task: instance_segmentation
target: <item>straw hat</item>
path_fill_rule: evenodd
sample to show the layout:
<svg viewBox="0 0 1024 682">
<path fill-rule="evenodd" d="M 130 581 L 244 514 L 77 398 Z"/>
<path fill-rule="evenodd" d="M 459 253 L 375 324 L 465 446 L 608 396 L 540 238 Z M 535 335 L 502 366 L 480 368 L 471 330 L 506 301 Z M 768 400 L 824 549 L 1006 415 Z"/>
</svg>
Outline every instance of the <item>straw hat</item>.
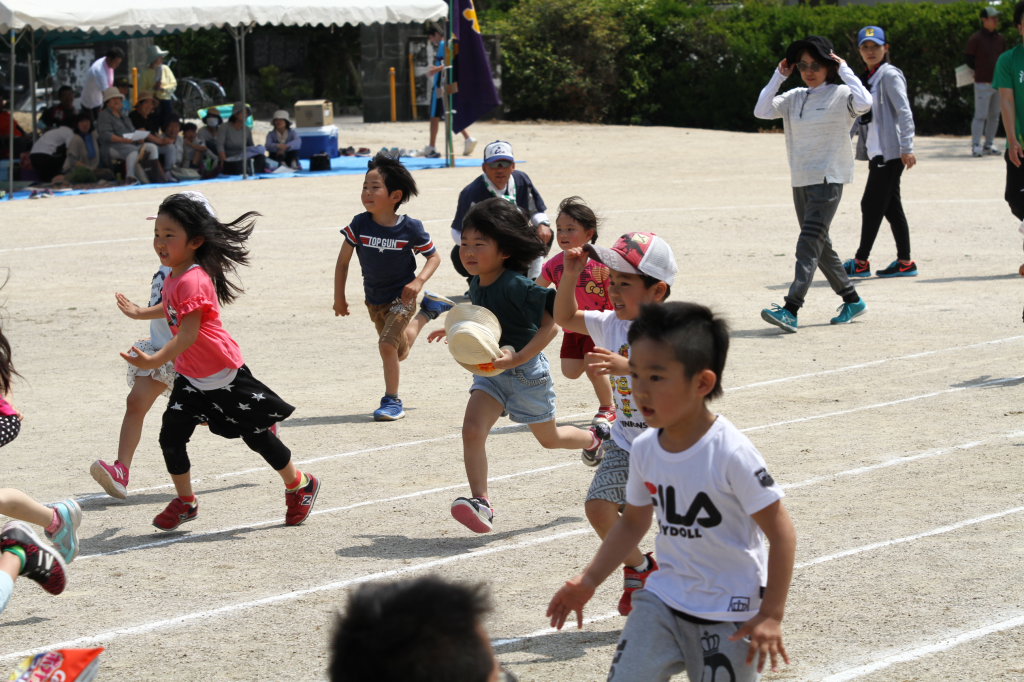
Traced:
<svg viewBox="0 0 1024 682">
<path fill-rule="evenodd" d="M 145 100 L 155 99 L 155 98 L 152 92 L 143 90 L 138 92 L 137 100 L 136 105 L 141 102 Z"/>
<path fill-rule="evenodd" d="M 106 104 L 106 102 L 113 98 L 124 98 L 124 96 L 117 87 L 111 87 L 104 90 L 102 94 L 103 98 L 103 103 Z"/>
<path fill-rule="evenodd" d="M 450 352 L 455 360 L 463 367 L 476 375 L 488 377 L 497 375 L 505 371 L 493 367 L 493 360 L 501 357 L 503 348 L 514 351 L 510 346 L 499 347 L 501 332 L 500 322 L 491 311 L 483 307 L 469 304 L 459 304 L 447 312 L 444 323 Z"/>
</svg>

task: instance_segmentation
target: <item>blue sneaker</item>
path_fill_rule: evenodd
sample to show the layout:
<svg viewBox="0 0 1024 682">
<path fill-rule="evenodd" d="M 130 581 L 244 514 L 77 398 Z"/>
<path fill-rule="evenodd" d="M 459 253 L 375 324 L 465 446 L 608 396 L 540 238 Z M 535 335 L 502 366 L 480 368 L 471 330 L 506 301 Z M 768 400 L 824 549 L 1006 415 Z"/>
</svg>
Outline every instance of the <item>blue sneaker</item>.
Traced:
<svg viewBox="0 0 1024 682">
<path fill-rule="evenodd" d="M 855 303 L 844 303 L 837 309 L 840 314 L 830 320 L 831 324 L 848 324 L 855 318 L 866 312 L 867 307 L 865 301 L 862 299 Z"/>
<path fill-rule="evenodd" d="M 908 264 L 903 264 L 900 260 L 895 260 L 887 268 L 877 271 L 877 276 L 881 278 L 898 277 L 913 277 L 918 275 L 916 264 L 912 261 Z"/>
<path fill-rule="evenodd" d="M 438 294 L 426 290 L 420 306 L 420 312 L 430 320 L 437 319 L 440 315 L 445 313 L 456 305 L 452 300 Z"/>
<path fill-rule="evenodd" d="M 797 317 L 784 308 L 772 303 L 772 309 L 763 309 L 761 313 L 762 319 L 770 324 L 777 326 L 788 332 L 796 333 L 798 329 Z"/>
<path fill-rule="evenodd" d="M 871 273 L 869 261 L 860 262 L 852 258 L 844 261 L 843 265 L 844 269 L 848 276 L 852 278 L 863 278 L 870 277 Z"/>
<path fill-rule="evenodd" d="M 46 505 L 48 507 L 56 510 L 63 522 L 60 528 L 55 534 L 45 533 L 46 537 L 51 540 L 65 562 L 69 564 L 77 557 L 79 550 L 78 528 L 81 524 L 82 514 L 81 508 L 75 500 L 69 499 L 62 502 Z"/>
<path fill-rule="evenodd" d="M 381 400 L 380 407 L 373 414 L 375 421 L 392 421 L 400 419 L 406 416 L 403 410 L 401 400 L 384 396 Z"/>
</svg>

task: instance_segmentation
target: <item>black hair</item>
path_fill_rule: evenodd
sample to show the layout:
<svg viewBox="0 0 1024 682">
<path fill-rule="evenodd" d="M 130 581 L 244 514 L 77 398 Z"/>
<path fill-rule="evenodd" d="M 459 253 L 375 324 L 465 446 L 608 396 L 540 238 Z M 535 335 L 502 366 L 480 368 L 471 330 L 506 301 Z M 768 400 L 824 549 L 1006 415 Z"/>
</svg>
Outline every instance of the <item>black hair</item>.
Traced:
<svg viewBox="0 0 1024 682">
<path fill-rule="evenodd" d="M 119 47 L 116 47 L 109 49 L 105 56 L 107 60 L 118 59 L 124 60 L 125 54 L 123 50 Z"/>
<path fill-rule="evenodd" d="M 182 133 L 186 133 L 192 131 L 196 131 L 199 129 L 195 123 L 188 122 L 181 126 Z"/>
<path fill-rule="evenodd" d="M 472 228 L 496 242 L 498 250 L 507 257 L 504 262 L 505 268 L 525 275 L 531 263 L 545 253 L 545 244 L 541 241 L 526 215 L 517 207 L 503 198 L 493 197 L 476 204 L 469 210 L 463 220 L 462 231 Z"/>
<path fill-rule="evenodd" d="M 1015 26 L 1020 26 L 1024 17 L 1024 0 L 1020 0 L 1014 7 L 1014 11 L 1013 14 Z"/>
<path fill-rule="evenodd" d="M 238 265 L 248 265 L 248 251 L 244 245 L 253 232 L 256 218 L 262 215 L 251 210 L 229 223 L 222 223 L 210 213 L 209 205 L 187 193 L 169 195 L 160 206 L 158 214 L 165 215 L 181 226 L 190 240 L 195 237 L 203 237 L 204 242 L 195 252 L 195 260 L 213 281 L 219 302 L 223 305 L 232 302 L 245 290 L 227 278 L 229 273 L 236 273 Z"/>
<path fill-rule="evenodd" d="M 427 35 L 429 36 L 436 33 L 444 37 L 444 30 L 442 24 L 436 21 L 430 21 L 427 25 Z"/>
<path fill-rule="evenodd" d="M 369 680 L 401 680 L 405 682 L 486 682 L 494 668 L 494 657 L 480 633 L 480 621 L 490 610 L 490 602 L 485 584 L 467 585 L 450 583 L 437 576 L 429 575 L 417 579 L 380 584 L 365 584 L 350 594 L 345 613 L 338 617 L 332 638 L 329 678 L 332 682 L 365 682 Z"/>
<path fill-rule="evenodd" d="M 801 55 L 806 52 L 826 70 L 826 75 L 825 82 L 831 84 L 837 84 L 841 81 L 838 72 L 839 65 L 834 60 L 827 56 L 820 53 L 815 47 L 808 45 L 801 50 L 797 56 L 798 60 Z"/>
<path fill-rule="evenodd" d="M 10 392 L 11 388 L 11 383 L 14 376 L 21 376 L 15 369 L 13 365 L 10 345 L 3 333 L 2 326 L 0 326 L 0 397 L 2 397 Z M 5 286 L 9 277 L 9 272 L 8 275 L 0 286 L 0 290 Z"/>
<path fill-rule="evenodd" d="M 592 236 L 589 243 L 596 243 L 598 236 L 598 227 L 601 221 L 583 199 L 577 196 L 572 196 L 563 200 L 560 204 L 558 210 L 558 215 L 565 215 L 574 221 L 582 227 L 584 231 L 592 231 Z"/>
<path fill-rule="evenodd" d="M 178 123 L 180 129 L 180 120 L 177 115 L 171 114 L 164 118 L 162 122 L 161 129 L 166 133 L 167 130 L 171 123 Z"/>
<path fill-rule="evenodd" d="M 688 379 L 708 368 L 716 375 L 715 386 L 705 399 L 712 400 L 723 395 L 722 378 L 729 347 L 729 329 L 727 323 L 705 306 L 689 302 L 673 302 L 663 304 L 653 304 L 641 306 L 640 313 L 630 326 L 627 338 L 632 347 L 639 339 L 648 339 L 666 344 L 671 347 L 677 360 L 684 366 L 684 375 Z"/>
<path fill-rule="evenodd" d="M 62 85 L 58 90 L 58 99 L 64 91 L 69 91 L 74 92 L 74 90 L 71 86 L 67 85 Z"/>
<path fill-rule="evenodd" d="M 395 204 L 395 209 L 408 201 L 414 196 L 418 196 L 418 189 L 415 181 L 408 169 L 397 159 L 384 152 L 379 152 L 367 163 L 367 172 L 375 170 L 380 174 L 389 195 L 396 190 L 402 193 L 400 200 Z"/>
<path fill-rule="evenodd" d="M 75 128 L 77 129 L 78 124 L 84 120 L 88 120 L 90 124 L 89 133 L 93 132 L 94 128 L 94 123 L 91 111 L 87 109 L 83 109 L 77 116 L 75 122 Z"/>
<path fill-rule="evenodd" d="M 639 276 L 644 284 L 645 289 L 649 289 L 659 283 L 664 283 L 666 288 L 665 294 L 659 302 L 663 302 L 668 299 L 671 292 L 671 285 L 655 277 L 641 273 Z"/>
</svg>

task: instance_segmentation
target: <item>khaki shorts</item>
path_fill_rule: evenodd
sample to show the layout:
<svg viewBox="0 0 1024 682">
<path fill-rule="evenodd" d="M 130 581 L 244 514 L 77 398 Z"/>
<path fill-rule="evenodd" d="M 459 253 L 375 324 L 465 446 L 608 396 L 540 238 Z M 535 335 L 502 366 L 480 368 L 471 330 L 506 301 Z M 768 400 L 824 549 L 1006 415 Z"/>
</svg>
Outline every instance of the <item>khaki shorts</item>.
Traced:
<svg viewBox="0 0 1024 682">
<path fill-rule="evenodd" d="M 416 308 L 416 300 L 409 307 L 403 304 L 401 298 L 390 303 L 378 305 L 366 303 L 370 317 L 373 322 L 379 335 L 379 341 L 391 345 L 397 349 L 399 356 L 405 355 L 409 348 L 405 330 L 412 318 L 413 312 Z"/>
</svg>

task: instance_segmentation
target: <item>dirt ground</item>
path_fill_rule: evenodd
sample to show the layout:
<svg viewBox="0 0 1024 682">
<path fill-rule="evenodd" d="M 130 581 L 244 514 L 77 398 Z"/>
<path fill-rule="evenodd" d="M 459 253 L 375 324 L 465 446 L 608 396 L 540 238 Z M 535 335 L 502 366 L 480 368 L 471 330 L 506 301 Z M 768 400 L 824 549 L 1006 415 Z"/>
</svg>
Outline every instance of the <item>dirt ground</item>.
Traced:
<svg viewBox="0 0 1024 682">
<path fill-rule="evenodd" d="M 45 502 L 75 496 L 83 506 L 82 548 L 65 595 L 55 598 L 22 581 L 0 621 L 0 672 L 12 668 L 20 652 L 60 646 L 104 646 L 101 679 L 323 679 L 332 620 L 355 583 L 436 572 L 448 578 L 490 583 L 496 609 L 487 624 L 499 657 L 522 681 L 604 680 L 624 619 L 613 613 L 622 587 L 619 575 L 602 586 L 586 614 L 597 619 L 580 631 L 546 632 L 545 606 L 560 584 L 583 568 L 599 544 L 584 518 L 583 499 L 592 474 L 575 451 L 544 451 L 526 430 L 502 419 L 489 441 L 495 530 L 476 537 L 449 517 L 449 503 L 466 492 L 459 437 L 470 378 L 441 347 L 420 341 L 401 370 L 407 419 L 387 424 L 370 420 L 384 387 L 371 322 L 357 307 L 348 319 L 332 316 L 332 281 L 341 228 L 359 211 L 360 176 L 213 184 L 207 194 L 222 218 L 255 209 L 264 215 L 252 241 L 252 266 L 241 272 L 246 294 L 223 315 L 254 373 L 299 409 L 280 429 L 299 464 L 324 481 L 315 514 L 300 528 L 284 528 L 282 491 L 277 476 L 240 443 L 197 432 L 190 449 L 202 513 L 180 533 L 161 534 L 149 524 L 172 496 L 157 442 L 161 403 L 151 411 L 133 469 L 129 500 L 103 497 L 87 470 L 97 457 L 113 461 L 127 388 L 119 351 L 148 334 L 147 324 L 126 319 L 115 308 L 115 290 L 143 303 L 158 262 L 149 243 L 153 214 L 167 188 L 0 204 L 0 267 L 9 269 L 4 326 L 25 381 L 16 385 L 15 404 L 26 416 L 21 437 L 2 450 L 2 485 L 18 488 Z M 509 140 L 552 212 L 562 198 L 578 193 L 604 217 L 600 244 L 630 230 L 656 231 L 672 244 L 680 269 L 671 298 L 700 301 L 725 315 L 732 325 L 732 347 L 724 379 L 728 392 L 713 408 L 746 431 L 786 490 L 800 544 L 784 634 L 793 665 L 766 680 L 1023 680 L 1024 674 L 1023 418 L 1021 235 L 1003 199 L 1004 161 L 969 157 L 969 139 L 917 139 L 918 166 L 904 175 L 903 190 L 919 278 L 857 282 L 869 312 L 848 327 L 828 325 L 840 301 L 821 279 L 810 292 L 798 335 L 786 335 L 760 321 L 759 309 L 781 301 L 791 279 L 797 231 L 782 136 L 671 129 L 501 123 L 473 127 L 481 146 L 496 138 Z M 448 261 L 450 224 L 459 190 L 480 172 L 464 168 L 416 173 L 420 191 L 407 213 L 426 222 L 445 259 L 428 288 L 456 296 L 467 288 Z M 427 124 L 342 125 L 343 145 L 423 147 Z M 831 231 L 840 257 L 851 257 L 857 245 L 866 164 L 859 163 Z M 589 383 L 555 376 L 559 414 L 566 423 L 586 425 L 597 406 Z M 871 259 L 876 270 L 896 257 L 893 239 L 884 224 Z M 349 300 L 360 300 L 356 267 Z"/>
</svg>

